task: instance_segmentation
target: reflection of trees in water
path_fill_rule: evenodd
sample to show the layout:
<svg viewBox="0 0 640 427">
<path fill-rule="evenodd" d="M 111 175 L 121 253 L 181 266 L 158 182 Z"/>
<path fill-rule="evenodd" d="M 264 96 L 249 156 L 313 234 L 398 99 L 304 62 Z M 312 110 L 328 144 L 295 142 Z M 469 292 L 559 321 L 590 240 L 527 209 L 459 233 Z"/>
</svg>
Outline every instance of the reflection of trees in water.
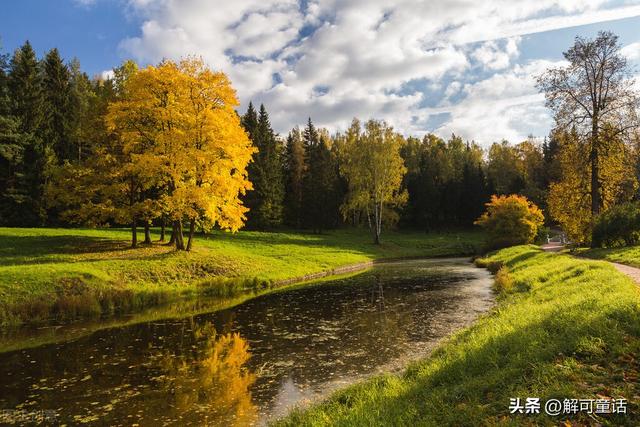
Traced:
<svg viewBox="0 0 640 427">
<path fill-rule="evenodd" d="M 195 341 L 191 351 L 181 355 L 166 353 L 160 359 L 161 370 L 166 374 L 157 377 L 161 387 L 170 397 L 169 402 L 177 415 L 194 414 L 200 419 L 205 418 L 221 425 L 248 425 L 256 420 L 257 412 L 249 389 L 255 380 L 255 375 L 244 367 L 250 356 L 248 343 L 238 333 L 218 334 L 209 322 L 201 326 L 194 325 L 193 334 Z"/>
</svg>

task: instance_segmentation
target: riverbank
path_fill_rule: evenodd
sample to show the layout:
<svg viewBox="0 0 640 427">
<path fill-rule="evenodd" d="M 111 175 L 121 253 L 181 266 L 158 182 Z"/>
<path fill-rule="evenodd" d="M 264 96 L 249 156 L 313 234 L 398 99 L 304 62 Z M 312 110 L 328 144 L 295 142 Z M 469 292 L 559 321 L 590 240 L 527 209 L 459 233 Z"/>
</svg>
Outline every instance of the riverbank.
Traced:
<svg viewBox="0 0 640 427">
<path fill-rule="evenodd" d="M 496 308 L 471 327 L 455 335 L 428 358 L 412 365 L 401 375 L 383 375 L 336 393 L 328 400 L 305 410 L 294 411 L 277 425 L 491 425 L 498 424 L 535 425 L 557 425 L 569 420 L 572 424 L 636 425 L 640 423 L 640 386 L 638 379 L 640 364 L 636 357 L 640 352 L 640 291 L 631 281 L 607 263 L 542 252 L 535 246 L 521 246 L 500 251 L 479 262 L 495 269 L 504 264 L 508 269 L 502 272 L 497 288 L 501 289 Z M 539 397 L 543 403 L 550 399 L 627 399 L 627 414 L 586 414 L 549 416 L 542 414 L 509 414 L 510 398 L 521 398 L 523 402 L 528 397 Z"/>
<path fill-rule="evenodd" d="M 640 268 L 640 246 L 626 246 L 628 247 L 606 248 L 597 248 L 589 249 L 579 248 L 576 253 L 580 256 L 595 259 L 600 259 L 612 262 L 628 265 L 634 267 Z"/>
<path fill-rule="evenodd" d="M 197 236 L 194 250 L 190 253 L 176 252 L 170 247 L 159 243 L 134 249 L 128 247 L 129 230 L 61 229 L 34 229 L 0 228 L 0 325 L 10 325 L 94 318 L 115 314 L 132 313 L 197 295 L 226 298 L 259 293 L 277 286 L 320 276 L 346 266 L 379 260 L 412 257 L 456 256 L 474 254 L 482 244 L 483 236 L 477 232 L 445 233 L 387 232 L 380 247 L 372 244 L 366 230 L 340 230 L 321 235 L 284 232 L 275 233 L 241 232 L 234 234 L 215 232 L 205 236 Z M 154 229 L 153 241 L 159 237 Z"/>
</svg>

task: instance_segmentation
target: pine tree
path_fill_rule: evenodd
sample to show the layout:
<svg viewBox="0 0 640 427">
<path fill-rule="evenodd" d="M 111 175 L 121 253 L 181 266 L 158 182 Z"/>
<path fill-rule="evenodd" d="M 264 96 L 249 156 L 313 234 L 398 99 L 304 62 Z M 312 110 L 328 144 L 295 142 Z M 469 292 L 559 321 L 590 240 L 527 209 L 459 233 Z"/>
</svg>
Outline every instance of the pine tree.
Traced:
<svg viewBox="0 0 640 427">
<path fill-rule="evenodd" d="M 22 134 L 19 133 L 19 121 L 11 113 L 11 102 L 9 94 L 7 68 L 8 70 L 8 56 L 4 54 L 0 57 L 0 225 L 19 225 L 22 219 L 18 207 L 26 196 L 20 187 L 22 173 L 21 168 L 24 149 Z"/>
<path fill-rule="evenodd" d="M 258 117 L 253 105 L 250 101 L 247 111 L 241 120 L 241 124 L 249 136 L 249 138 L 253 141 L 257 131 L 258 125 Z"/>
<path fill-rule="evenodd" d="M 283 218 L 284 185 L 281 166 L 282 148 L 280 143 L 277 139 L 271 126 L 265 106 L 261 104 L 259 114 L 257 130 L 257 136 L 259 150 L 257 154 L 258 162 L 258 179 L 255 185 L 255 190 L 259 197 L 259 201 L 255 217 L 255 224 L 261 228 L 269 228 L 281 225 Z"/>
<path fill-rule="evenodd" d="M 250 102 L 247 112 L 242 119 L 243 127 L 250 137 L 254 146 L 258 150 L 253 156 L 253 161 L 249 166 L 249 179 L 253 185 L 253 191 L 249 192 L 245 198 L 245 203 L 249 210 L 247 214 L 247 223 L 249 227 L 263 229 L 276 227 L 282 223 L 283 215 L 284 185 L 282 171 L 282 148 L 271 126 L 266 108 L 261 104 L 258 115 Z"/>
<path fill-rule="evenodd" d="M 285 222 L 290 226 L 297 228 L 301 228 L 303 224 L 303 182 L 306 171 L 305 154 L 301 133 L 298 127 L 294 127 L 290 132 L 287 138 L 284 163 L 285 187 L 285 197 L 284 201 L 285 211 Z"/>
<path fill-rule="evenodd" d="M 303 216 L 306 227 L 311 228 L 315 233 L 320 233 L 329 228 L 335 227 L 338 216 L 338 208 L 334 197 L 337 178 L 336 171 L 336 163 L 330 148 L 331 141 L 326 132 L 321 134 L 315 127 L 309 117 L 307 126 L 303 132 L 303 143 L 306 156 L 307 172 L 303 180 Z"/>
<path fill-rule="evenodd" d="M 70 74 L 68 68 L 63 62 L 57 49 L 53 48 L 48 52 L 43 61 L 43 94 L 45 107 L 43 118 L 43 136 L 48 146 L 52 148 L 59 164 L 76 157 L 71 141 L 70 116 Z"/>
<path fill-rule="evenodd" d="M 43 201 L 43 189 L 45 170 L 48 166 L 51 155 L 42 142 L 41 129 L 43 113 L 42 90 L 42 82 L 37 58 L 28 40 L 22 47 L 16 50 L 11 60 L 8 82 L 9 93 L 11 101 L 11 114 L 18 122 L 17 132 L 21 134 L 22 144 L 24 148 L 19 168 L 19 182 L 17 186 L 17 192 L 23 195 L 20 199 L 16 214 L 22 217 L 22 225 L 40 225 L 47 219 Z"/>
</svg>

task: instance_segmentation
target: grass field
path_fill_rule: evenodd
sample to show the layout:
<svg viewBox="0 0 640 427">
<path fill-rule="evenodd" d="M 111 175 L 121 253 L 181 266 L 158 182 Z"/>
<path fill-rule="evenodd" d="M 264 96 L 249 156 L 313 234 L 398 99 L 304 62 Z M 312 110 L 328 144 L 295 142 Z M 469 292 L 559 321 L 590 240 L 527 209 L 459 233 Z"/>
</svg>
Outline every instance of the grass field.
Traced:
<svg viewBox="0 0 640 427">
<path fill-rule="evenodd" d="M 566 255 L 543 253 L 535 246 L 521 246 L 500 251 L 479 263 L 495 268 L 504 265 L 497 288 L 501 289 L 496 308 L 471 327 L 455 335 L 426 359 L 412 365 L 403 374 L 379 376 L 336 393 L 326 401 L 305 410 L 296 410 L 277 424 L 295 426 L 398 425 L 455 426 L 503 425 L 640 425 L 640 362 L 637 358 L 640 353 L 640 289 L 607 263 L 579 259 Z M 624 398 L 628 400 L 627 414 L 605 415 L 589 414 L 549 416 L 543 415 L 509 414 L 509 398 L 539 397 L 543 403 L 550 399 L 597 399 Z"/>
<path fill-rule="evenodd" d="M 241 232 L 234 234 L 215 232 L 206 236 L 197 236 L 194 249 L 191 253 L 177 252 L 170 247 L 158 244 L 134 249 L 129 248 L 129 231 L 114 229 L 101 230 L 87 229 L 34 229 L 0 228 L 0 324 L 9 324 L 39 321 L 52 318 L 65 319 L 94 316 L 117 312 L 130 312 L 171 301 L 183 296 L 201 293 L 226 297 L 246 291 L 261 290 L 286 279 L 296 278 L 346 265 L 384 258 L 471 255 L 482 245 L 483 234 L 476 232 L 430 234 L 390 232 L 383 236 L 383 245 L 375 246 L 366 230 L 343 230 L 322 234 Z"/>
</svg>

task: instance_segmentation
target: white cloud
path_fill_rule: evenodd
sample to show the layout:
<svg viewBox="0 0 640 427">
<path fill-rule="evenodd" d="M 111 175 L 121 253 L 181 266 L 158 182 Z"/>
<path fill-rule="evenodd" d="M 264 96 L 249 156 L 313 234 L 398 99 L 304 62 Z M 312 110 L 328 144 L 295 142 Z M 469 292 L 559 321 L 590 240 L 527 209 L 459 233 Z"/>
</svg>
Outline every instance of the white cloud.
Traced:
<svg viewBox="0 0 640 427">
<path fill-rule="evenodd" d="M 629 60 L 634 61 L 639 61 L 640 59 L 640 42 L 636 42 L 625 46 L 621 49 L 621 54 L 627 57 Z"/>
<path fill-rule="evenodd" d="M 311 116 L 316 122 L 333 130 L 346 126 L 353 116 L 384 118 L 404 132 L 425 132 L 423 125 L 434 110 L 424 109 L 425 95 L 414 83 L 421 82 L 432 90 L 443 87 L 443 106 L 453 95 L 464 95 L 446 128 L 489 143 L 502 131 L 502 137 L 520 137 L 525 125 L 539 123 L 541 112 L 531 106 L 534 92 L 523 68 L 513 65 L 519 54 L 520 35 L 640 14 L 640 5 L 605 8 L 609 0 L 500 0 L 491 2 L 434 0 L 429 1 L 415 0 L 309 0 L 304 8 L 297 0 L 251 0 L 218 2 L 214 5 L 208 0 L 129 0 L 129 8 L 144 20 L 139 35 L 122 41 L 122 52 L 144 62 L 156 62 L 166 57 L 175 59 L 188 54 L 199 54 L 213 67 L 229 74 L 244 106 L 250 101 L 266 103 L 276 130 L 283 132 Z M 469 82 L 468 73 L 479 65 L 483 71 L 499 73 L 478 83 Z M 481 119 L 487 124 L 476 134 L 470 133 Z M 483 42 L 472 48 L 465 45 L 472 42 Z"/>
<path fill-rule="evenodd" d="M 486 68 L 490 70 L 498 70 L 506 68 L 510 65 L 512 60 L 517 57 L 519 53 L 518 48 L 518 44 L 520 41 L 520 37 L 510 37 L 503 43 L 493 40 L 482 43 L 472 54 L 472 57 L 481 63 Z"/>
<path fill-rule="evenodd" d="M 100 73 L 100 78 L 103 80 L 113 79 L 115 74 L 113 69 L 109 70 L 105 70 Z"/>
<path fill-rule="evenodd" d="M 534 78 L 550 66 L 557 66 L 562 63 L 551 63 L 547 61 L 535 61 L 523 66 L 517 65 L 511 70 L 495 74 L 488 78 L 475 83 L 466 85 L 462 90 L 466 97 L 454 106 L 429 109 L 427 113 L 436 114 L 447 112 L 451 114 L 451 120 L 437 128 L 436 133 L 444 136 L 456 133 L 464 138 L 486 143 L 506 139 L 515 142 L 523 140 L 531 133 L 539 135 L 551 126 L 551 115 L 544 106 L 544 96 L 536 91 Z"/>
</svg>

